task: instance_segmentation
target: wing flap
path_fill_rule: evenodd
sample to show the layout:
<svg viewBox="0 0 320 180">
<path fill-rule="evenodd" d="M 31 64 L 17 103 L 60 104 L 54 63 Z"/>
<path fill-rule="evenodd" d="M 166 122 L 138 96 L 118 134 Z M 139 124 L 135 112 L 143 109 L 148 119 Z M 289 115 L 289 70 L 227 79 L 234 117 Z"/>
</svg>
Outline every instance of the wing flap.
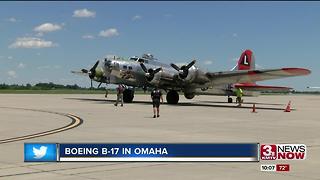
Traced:
<svg viewBox="0 0 320 180">
<path fill-rule="evenodd" d="M 288 92 L 293 88 L 288 87 L 278 86 L 259 85 L 258 85 L 254 83 L 238 83 L 234 85 L 235 88 L 239 88 L 250 91 L 263 91 L 280 92 Z"/>
</svg>

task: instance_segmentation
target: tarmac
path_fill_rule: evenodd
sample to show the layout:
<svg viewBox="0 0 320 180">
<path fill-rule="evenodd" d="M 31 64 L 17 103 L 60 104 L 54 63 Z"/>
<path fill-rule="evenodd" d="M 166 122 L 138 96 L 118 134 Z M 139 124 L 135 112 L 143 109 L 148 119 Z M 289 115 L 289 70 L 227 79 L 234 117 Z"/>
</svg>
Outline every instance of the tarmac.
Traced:
<svg viewBox="0 0 320 180">
<path fill-rule="evenodd" d="M 239 108 L 234 104 L 226 103 L 227 98 L 220 96 L 197 96 L 190 101 L 180 95 L 180 103 L 176 105 L 161 104 L 160 118 L 153 118 L 152 108 L 149 95 L 135 95 L 134 103 L 126 104 L 122 107 L 113 105 L 116 99 L 115 95 L 109 95 L 107 99 L 102 95 L 88 95 L 74 94 L 70 95 L 20 94 L 0 94 L 0 179 L 93 179 L 97 180 L 104 179 L 184 179 L 286 179 L 295 180 L 302 179 L 311 180 L 320 179 L 318 168 L 320 167 L 320 96 L 310 95 L 267 95 L 256 97 L 245 97 L 243 106 Z M 176 163 L 172 162 L 160 163 L 125 162 L 117 163 L 102 162 L 96 163 L 24 163 L 23 146 L 25 142 L 89 143 L 189 143 L 227 143 L 258 142 L 262 144 L 290 143 L 307 144 L 307 160 L 298 161 L 267 161 L 247 163 L 214 162 L 206 163 Z M 290 172 L 260 172 L 260 164 L 275 164 L 278 163 L 290 163 Z M 283 112 L 290 99 L 292 108 L 292 112 Z M 251 113 L 254 102 L 257 113 Z"/>
</svg>

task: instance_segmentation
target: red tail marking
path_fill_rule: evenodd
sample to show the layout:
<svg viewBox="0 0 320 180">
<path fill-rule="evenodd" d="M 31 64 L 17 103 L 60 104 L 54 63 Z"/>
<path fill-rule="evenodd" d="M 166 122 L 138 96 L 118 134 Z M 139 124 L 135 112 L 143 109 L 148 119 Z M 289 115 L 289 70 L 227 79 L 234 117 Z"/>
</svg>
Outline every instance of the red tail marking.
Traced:
<svg viewBox="0 0 320 180">
<path fill-rule="evenodd" d="M 253 61 L 252 55 L 254 53 L 250 50 L 245 50 L 241 55 L 238 62 L 238 70 L 247 70 L 252 69 L 253 65 L 252 62 L 253 64 L 252 60 Z"/>
</svg>

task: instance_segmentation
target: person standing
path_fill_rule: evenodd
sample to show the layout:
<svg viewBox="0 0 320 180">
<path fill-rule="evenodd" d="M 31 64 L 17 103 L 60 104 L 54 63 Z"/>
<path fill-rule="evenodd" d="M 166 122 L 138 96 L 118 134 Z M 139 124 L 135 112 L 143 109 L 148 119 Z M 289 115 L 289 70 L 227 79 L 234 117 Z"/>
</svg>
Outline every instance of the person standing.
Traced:
<svg viewBox="0 0 320 180">
<path fill-rule="evenodd" d="M 236 101 L 238 104 L 238 106 L 241 106 L 243 99 L 242 101 L 243 92 L 241 88 L 237 88 L 236 91 L 236 97 L 237 95 Z"/>
<path fill-rule="evenodd" d="M 154 115 L 153 118 L 159 117 L 160 116 L 159 112 L 160 102 L 160 98 L 162 103 L 163 103 L 163 99 L 161 91 L 156 87 L 151 93 L 151 97 L 153 106 L 153 111 Z"/>
<path fill-rule="evenodd" d="M 117 99 L 115 104 L 113 105 L 117 106 L 120 100 L 121 102 L 121 106 L 123 106 L 123 93 L 125 89 L 123 85 L 121 84 L 120 83 L 116 89 L 117 91 Z"/>
</svg>

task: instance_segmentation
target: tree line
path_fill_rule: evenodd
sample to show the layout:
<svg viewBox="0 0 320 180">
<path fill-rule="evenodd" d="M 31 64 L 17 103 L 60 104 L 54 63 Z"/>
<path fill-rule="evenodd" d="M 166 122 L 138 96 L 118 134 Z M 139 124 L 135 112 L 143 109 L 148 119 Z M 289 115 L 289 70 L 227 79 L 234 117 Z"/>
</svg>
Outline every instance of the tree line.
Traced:
<svg viewBox="0 0 320 180">
<path fill-rule="evenodd" d="M 21 90 L 48 90 L 63 89 L 78 90 L 82 90 L 89 89 L 91 88 L 86 88 L 78 86 L 77 84 L 71 85 L 66 85 L 56 84 L 52 82 L 48 82 L 50 83 L 38 83 L 34 85 L 29 84 L 29 83 L 25 85 L 13 84 L 6 84 L 4 83 L 0 84 L 0 89 L 4 89 Z M 104 88 L 100 88 L 98 89 L 103 89 Z M 93 89 L 97 89 L 98 88 L 95 88 Z"/>
</svg>

